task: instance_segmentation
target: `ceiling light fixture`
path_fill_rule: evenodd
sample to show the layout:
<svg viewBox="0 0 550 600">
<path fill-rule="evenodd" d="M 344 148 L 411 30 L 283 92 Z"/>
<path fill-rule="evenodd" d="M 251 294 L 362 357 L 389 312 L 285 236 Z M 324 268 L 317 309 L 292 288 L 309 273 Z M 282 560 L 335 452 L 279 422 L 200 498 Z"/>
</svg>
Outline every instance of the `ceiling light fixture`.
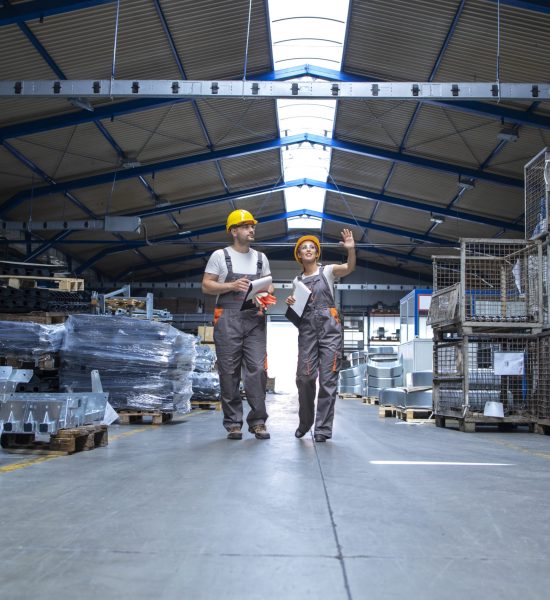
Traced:
<svg viewBox="0 0 550 600">
<path fill-rule="evenodd" d="M 519 136 L 519 128 L 515 124 L 511 126 L 506 126 L 501 129 L 497 135 L 497 139 L 501 141 L 508 142 L 514 142 L 518 140 Z"/>
<path fill-rule="evenodd" d="M 474 188 L 475 188 L 475 183 L 476 183 L 474 178 L 462 175 L 459 175 L 459 178 L 457 183 L 459 187 L 463 189 L 464 190 L 470 190 Z"/>
</svg>

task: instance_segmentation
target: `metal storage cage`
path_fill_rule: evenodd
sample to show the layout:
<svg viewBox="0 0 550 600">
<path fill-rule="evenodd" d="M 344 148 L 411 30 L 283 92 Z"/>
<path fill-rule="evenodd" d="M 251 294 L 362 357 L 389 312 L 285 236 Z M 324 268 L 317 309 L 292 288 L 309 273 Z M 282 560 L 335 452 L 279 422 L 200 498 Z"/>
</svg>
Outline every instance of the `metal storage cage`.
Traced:
<svg viewBox="0 0 550 600">
<path fill-rule="evenodd" d="M 460 269 L 461 262 L 460 255 L 453 256 L 432 256 L 433 270 L 433 293 L 437 292 L 437 291 L 451 286 L 460 282 L 461 267 Z"/>
<path fill-rule="evenodd" d="M 537 337 L 529 334 L 510 333 L 498 335 L 492 334 L 459 335 L 439 333 L 434 341 L 434 364 L 433 387 L 434 412 L 436 416 L 463 418 L 476 415 L 478 422 L 494 422 L 491 418 L 483 417 L 487 402 L 502 403 L 504 417 L 513 422 L 523 422 L 536 419 L 536 391 L 539 384 L 538 353 Z"/>
<path fill-rule="evenodd" d="M 538 349 L 537 372 L 537 378 L 535 391 L 537 410 L 537 417 L 545 421 L 550 426 L 550 332 L 546 332 L 538 337 Z"/>
<path fill-rule="evenodd" d="M 549 232 L 548 221 L 548 204 L 550 188 L 550 152 L 545 148 L 524 166 L 525 214 L 525 235 L 526 239 L 534 239 L 545 235 Z"/>
<path fill-rule="evenodd" d="M 463 323 L 472 325 L 489 322 L 493 325 L 512 327 L 541 327 L 543 318 L 542 255 L 541 241 L 527 242 L 520 240 L 470 239 L 463 239 L 461 245 L 461 290 L 460 299 L 461 319 Z"/>
</svg>

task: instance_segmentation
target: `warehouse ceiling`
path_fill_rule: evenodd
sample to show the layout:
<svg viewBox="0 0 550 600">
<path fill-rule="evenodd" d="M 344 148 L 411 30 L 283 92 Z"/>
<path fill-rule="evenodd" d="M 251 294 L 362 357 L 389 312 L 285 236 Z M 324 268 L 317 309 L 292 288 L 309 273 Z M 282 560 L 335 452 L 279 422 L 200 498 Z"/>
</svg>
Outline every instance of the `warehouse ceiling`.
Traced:
<svg viewBox="0 0 550 600">
<path fill-rule="evenodd" d="M 304 229 L 293 229 L 291 218 L 319 223 L 323 244 L 336 244 L 342 227 L 351 227 L 359 244 L 359 265 L 430 281 L 432 254 L 452 254 L 460 237 L 523 237 L 523 166 L 550 142 L 550 104 L 547 100 L 513 101 L 337 99 L 334 128 L 316 135 L 300 130 L 300 119 L 294 119 L 292 134 L 280 130 L 276 98 L 56 98 L 0 97 L 0 222 L 21 222 L 21 229 L 0 232 L 0 256 L 33 262 L 48 261 L 54 249 L 68 258 L 68 270 L 80 274 L 91 268 L 103 280 L 160 281 L 195 279 L 201 275 L 210 252 L 226 243 L 225 219 L 233 208 L 248 208 L 260 222 L 256 241 L 273 261 L 291 259 L 291 244 Z M 345 26 L 341 64 L 331 70 L 325 62 L 274 64 L 268 0 L 79 0 L 0 0 L 0 80 L 180 79 L 277 81 L 302 77 L 335 81 L 502 82 L 548 82 L 550 8 L 544 0 L 351 0 Z M 312 148 L 329 153 L 328 169 L 313 177 L 307 171 L 288 181 L 281 153 L 291 148 Z M 141 217 L 140 233 L 36 227 L 37 223 L 103 220 L 120 215 Z M 319 209 L 288 210 L 284 189 L 322 190 L 324 201 Z M 341 253 L 324 254 L 337 259 Z"/>
</svg>

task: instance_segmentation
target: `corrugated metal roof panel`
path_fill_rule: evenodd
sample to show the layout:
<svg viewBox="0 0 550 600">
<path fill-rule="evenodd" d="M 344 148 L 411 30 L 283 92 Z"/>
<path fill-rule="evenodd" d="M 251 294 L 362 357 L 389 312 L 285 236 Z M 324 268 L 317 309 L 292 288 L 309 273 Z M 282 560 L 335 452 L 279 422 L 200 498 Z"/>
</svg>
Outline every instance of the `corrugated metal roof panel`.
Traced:
<svg viewBox="0 0 550 600">
<path fill-rule="evenodd" d="M 278 137 L 276 117 L 276 106 L 274 100 L 263 100 L 204 99 L 197 102 L 199 108 L 210 136 L 214 149 L 222 149 L 237 145 L 272 139 Z"/>
<path fill-rule="evenodd" d="M 330 174 L 331 174 L 330 182 L 340 185 L 355 187 L 362 189 L 371 189 L 377 191 L 381 191 L 389 173 L 391 168 L 391 162 L 341 151 L 332 151 Z"/>
<path fill-rule="evenodd" d="M 339 100 L 335 128 L 334 137 L 341 140 L 364 144 L 375 144 L 385 148 L 398 149 L 400 145 L 416 106 L 415 102 L 376 100 Z"/>
<path fill-rule="evenodd" d="M 347 72 L 368 75 L 382 79 L 410 81 L 427 81 L 453 19 L 457 6 L 456 0 L 395 0 L 391 2 L 384 0 L 370 0 L 366 2 L 353 2 L 348 36 L 347 49 L 343 61 L 343 70 Z"/>
<path fill-rule="evenodd" d="M 445 206 L 449 204 L 460 189 L 457 187 L 458 177 L 452 174 L 402 164 L 397 164 L 388 183 L 386 193 L 394 196 L 418 201 L 436 206 Z"/>
<path fill-rule="evenodd" d="M 231 191 L 246 190 L 262 186 L 277 184 L 281 178 L 281 158 L 279 149 L 276 149 L 235 158 L 225 159 L 220 161 L 220 166 Z"/>
<path fill-rule="evenodd" d="M 185 70 L 188 79 L 212 79 L 217 78 L 230 79 L 243 77 L 244 69 L 249 4 L 248 0 L 210 0 L 206 3 L 192 0 L 179 0 L 170 2 L 163 2 L 162 6 Z M 252 6 L 247 73 L 249 77 L 253 74 L 271 70 L 271 54 L 267 25 L 266 2 L 253 2 Z"/>
<path fill-rule="evenodd" d="M 496 81 L 497 25 L 497 3 L 480 0 L 471 0 L 465 4 L 465 9 L 442 61 L 437 78 L 441 81 Z M 506 82 L 547 81 L 548 61 L 550 54 L 550 40 L 548 34 L 550 30 L 550 15 L 517 9 L 502 3 L 500 10 L 500 80 Z"/>
</svg>

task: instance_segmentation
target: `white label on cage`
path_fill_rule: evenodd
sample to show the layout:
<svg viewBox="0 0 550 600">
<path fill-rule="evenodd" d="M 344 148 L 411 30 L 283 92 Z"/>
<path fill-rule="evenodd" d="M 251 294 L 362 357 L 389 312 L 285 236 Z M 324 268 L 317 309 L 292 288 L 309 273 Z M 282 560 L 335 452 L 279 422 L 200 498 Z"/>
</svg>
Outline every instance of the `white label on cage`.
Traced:
<svg viewBox="0 0 550 600">
<path fill-rule="evenodd" d="M 495 375 L 524 375 L 524 353 L 520 352 L 494 352 L 494 371 Z"/>
</svg>

